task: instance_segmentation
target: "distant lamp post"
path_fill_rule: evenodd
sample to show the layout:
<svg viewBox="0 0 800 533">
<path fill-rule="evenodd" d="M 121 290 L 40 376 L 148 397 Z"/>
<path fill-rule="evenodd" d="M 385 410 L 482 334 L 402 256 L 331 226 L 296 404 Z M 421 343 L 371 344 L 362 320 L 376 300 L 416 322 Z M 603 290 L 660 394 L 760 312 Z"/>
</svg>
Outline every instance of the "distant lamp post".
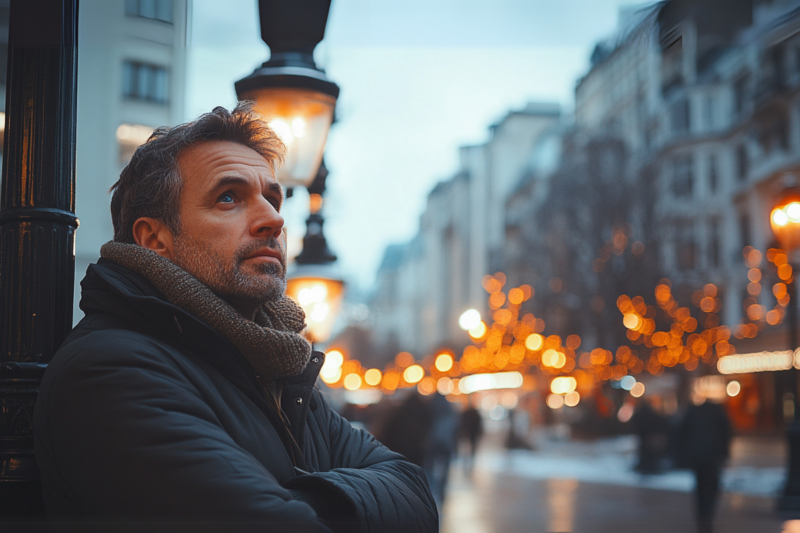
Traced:
<svg viewBox="0 0 800 533">
<path fill-rule="evenodd" d="M 331 0 L 258 0 L 262 39 L 271 49 L 270 59 L 248 76 L 236 82 L 235 87 L 238 99 L 254 101 L 256 110 L 287 145 L 285 163 L 275 178 L 286 187 L 309 186 L 314 180 L 321 162 L 329 130 L 333 120 L 335 104 L 339 93 L 339 87 L 327 78 L 324 72 L 316 66 L 313 57 L 314 48 L 323 39 Z"/>
<path fill-rule="evenodd" d="M 310 200 L 310 213 L 307 221 L 307 232 L 303 240 L 303 250 L 295 259 L 294 269 L 287 276 L 287 295 L 299 303 L 306 313 L 306 335 L 313 343 L 326 343 L 330 338 L 335 320 L 341 305 L 344 293 L 344 283 L 334 264 L 337 258 L 328 247 L 323 231 L 324 220 L 321 214 L 327 169 L 322 161 L 315 180 L 308 188 Z"/>
<path fill-rule="evenodd" d="M 795 269 L 798 264 L 796 256 L 800 248 L 800 188 L 794 176 L 788 175 L 784 181 L 784 189 L 780 194 L 777 202 L 770 214 L 770 222 L 772 230 L 781 247 L 786 253 L 793 270 L 792 276 L 787 283 L 787 292 L 789 299 L 787 310 L 787 322 L 789 333 L 789 347 L 793 352 L 798 348 L 796 327 L 797 321 L 797 308 L 795 280 Z M 797 382 L 800 377 L 795 366 L 789 372 L 791 381 L 790 388 L 794 394 L 795 408 L 795 420 L 787 427 L 787 435 L 789 446 L 789 460 L 787 480 L 781 496 L 778 501 L 778 509 L 800 511 L 800 419 L 800 387 Z"/>
<path fill-rule="evenodd" d="M 788 254 L 800 248 L 800 191 L 793 188 L 786 191 L 778 204 L 772 210 L 770 218 L 770 222 L 772 230 L 781 246 Z"/>
</svg>

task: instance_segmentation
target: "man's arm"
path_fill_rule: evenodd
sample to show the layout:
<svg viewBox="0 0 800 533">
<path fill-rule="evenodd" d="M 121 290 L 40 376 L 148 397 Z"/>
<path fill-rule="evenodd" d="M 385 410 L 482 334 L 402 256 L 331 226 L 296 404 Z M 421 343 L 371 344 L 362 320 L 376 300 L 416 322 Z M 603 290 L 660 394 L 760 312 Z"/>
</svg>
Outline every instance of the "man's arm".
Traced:
<svg viewBox="0 0 800 533">
<path fill-rule="evenodd" d="M 287 487 L 300 489 L 310 494 L 317 494 L 320 499 L 333 492 L 345 495 L 354 506 L 363 531 L 438 531 L 438 512 L 427 482 L 421 468 L 409 462 L 405 458 L 382 445 L 367 432 L 352 427 L 349 422 L 331 409 L 320 393 L 314 391 L 315 401 L 320 402 L 319 413 L 309 418 L 309 424 L 324 424 L 323 432 L 328 435 L 331 461 L 331 470 L 298 477 L 288 482 Z"/>
<path fill-rule="evenodd" d="M 293 531 L 328 531 L 308 504 L 295 500 L 263 465 L 232 440 L 202 396 L 200 390 L 185 373 L 165 355 L 157 342 L 120 330 L 92 334 L 92 344 L 77 343 L 70 353 L 61 354 L 44 381 L 35 416 L 36 451 L 43 475 L 46 494 L 60 512 L 87 517 L 116 517 L 142 519 L 185 519 L 267 523 L 275 527 L 292 524 Z"/>
</svg>

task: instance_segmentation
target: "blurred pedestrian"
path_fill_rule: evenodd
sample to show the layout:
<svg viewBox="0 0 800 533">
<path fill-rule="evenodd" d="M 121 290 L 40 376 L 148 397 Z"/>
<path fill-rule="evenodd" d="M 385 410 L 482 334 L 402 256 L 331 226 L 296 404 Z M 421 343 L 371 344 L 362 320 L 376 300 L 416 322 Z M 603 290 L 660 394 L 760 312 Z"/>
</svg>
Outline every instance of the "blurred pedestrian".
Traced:
<svg viewBox="0 0 800 533">
<path fill-rule="evenodd" d="M 424 469 L 436 502 L 441 506 L 445 497 L 445 491 L 449 475 L 450 463 L 457 444 L 457 433 L 459 421 L 458 414 L 450 402 L 443 396 L 439 394 L 434 394 L 430 401 L 430 405 L 432 416 L 432 425 L 430 435 L 428 452 L 425 459 Z"/>
<path fill-rule="evenodd" d="M 430 406 L 417 391 L 413 390 L 401 403 L 388 411 L 386 418 L 375 425 L 375 437 L 388 448 L 404 456 L 411 462 L 423 468 L 429 446 L 431 429 L 433 421 L 433 414 Z"/>
<path fill-rule="evenodd" d="M 638 437 L 638 462 L 635 468 L 638 472 L 645 474 L 652 474 L 659 472 L 659 463 L 665 449 L 666 437 L 666 423 L 662 416 L 653 408 L 649 400 L 643 399 L 636 407 L 631 422 Z"/>
<path fill-rule="evenodd" d="M 459 437 L 461 441 L 466 441 L 468 448 L 466 459 L 467 468 L 471 469 L 477 449 L 477 444 L 483 432 L 483 424 L 481 416 L 478 410 L 469 403 L 461 414 L 459 422 Z"/>
<path fill-rule="evenodd" d="M 678 434 L 679 465 L 690 468 L 694 473 L 696 482 L 695 491 L 695 509 L 699 533 L 711 533 L 713 525 L 713 515 L 719 492 L 721 469 L 728 456 L 731 437 L 730 421 L 722 406 L 708 400 L 698 405 L 690 405 L 679 427 Z"/>
<path fill-rule="evenodd" d="M 523 411 L 522 416 L 516 408 L 510 410 L 508 415 L 509 425 L 508 431 L 506 435 L 505 444 L 506 449 L 511 450 L 519 449 L 530 450 L 534 448 L 527 439 L 527 422 L 524 416 L 528 414 Z"/>
</svg>

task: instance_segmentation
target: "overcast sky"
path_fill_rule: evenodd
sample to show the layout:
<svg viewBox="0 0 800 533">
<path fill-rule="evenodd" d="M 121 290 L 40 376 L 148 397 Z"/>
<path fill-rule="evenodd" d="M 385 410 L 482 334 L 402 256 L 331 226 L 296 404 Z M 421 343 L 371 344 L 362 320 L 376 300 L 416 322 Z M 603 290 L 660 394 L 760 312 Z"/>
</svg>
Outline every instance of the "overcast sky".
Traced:
<svg viewBox="0 0 800 533">
<path fill-rule="evenodd" d="M 337 109 L 338 122 L 330 132 L 325 158 L 330 171 L 324 212 L 328 239 L 351 286 L 369 289 L 386 245 L 409 240 L 416 232 L 427 194 L 436 183 L 453 175 L 458 169 L 458 146 L 486 142 L 489 126 L 513 109 L 523 108 L 528 101 L 559 102 L 569 114 L 572 108 L 575 82 L 588 70 L 589 58 L 595 42 L 614 33 L 619 6 L 642 3 L 617 0 L 405 0 L 333 0 L 324 42 L 316 49 L 316 61 L 341 88 Z M 218 105 L 235 105 L 234 82 L 247 75 L 269 57 L 268 47 L 261 41 L 255 0 L 195 0 L 189 54 L 187 120 Z M 290 236 L 295 241 L 304 235 L 308 196 L 300 192 L 288 201 L 285 213 Z"/>
</svg>

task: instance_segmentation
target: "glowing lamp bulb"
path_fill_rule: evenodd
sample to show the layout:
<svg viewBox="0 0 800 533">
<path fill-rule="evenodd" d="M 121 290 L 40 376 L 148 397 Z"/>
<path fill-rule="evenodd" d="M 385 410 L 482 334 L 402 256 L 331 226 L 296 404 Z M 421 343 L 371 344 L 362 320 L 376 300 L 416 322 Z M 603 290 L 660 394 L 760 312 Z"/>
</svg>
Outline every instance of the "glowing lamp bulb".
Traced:
<svg viewBox="0 0 800 533">
<path fill-rule="evenodd" d="M 790 221 L 795 222 L 800 222 L 800 202 L 792 202 L 784 208 L 784 210 Z"/>
<path fill-rule="evenodd" d="M 788 223 L 789 219 L 787 215 L 783 209 L 777 208 L 772 212 L 772 220 L 775 225 L 780 227 L 784 226 Z"/>
<path fill-rule="evenodd" d="M 270 127 L 278 136 L 284 144 L 288 146 L 292 144 L 294 139 L 292 128 L 287 121 L 282 118 L 275 118 L 268 123 Z"/>
</svg>

